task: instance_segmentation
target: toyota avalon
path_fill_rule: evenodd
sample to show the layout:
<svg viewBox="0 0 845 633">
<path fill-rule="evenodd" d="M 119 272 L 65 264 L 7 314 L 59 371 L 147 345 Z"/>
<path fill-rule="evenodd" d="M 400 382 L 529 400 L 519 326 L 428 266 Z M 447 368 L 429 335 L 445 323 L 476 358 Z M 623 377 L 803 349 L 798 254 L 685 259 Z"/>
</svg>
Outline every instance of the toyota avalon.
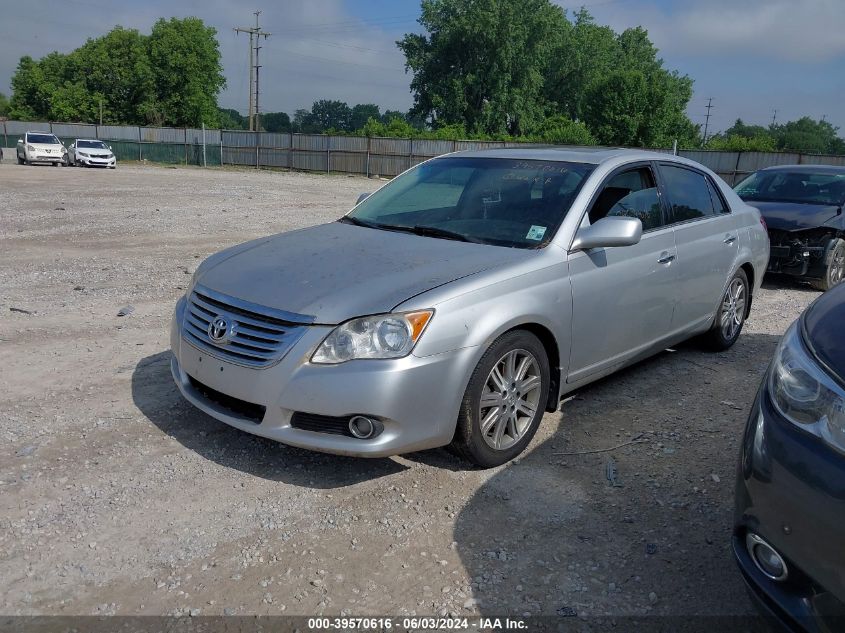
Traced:
<svg viewBox="0 0 845 633">
<path fill-rule="evenodd" d="M 172 323 L 172 373 L 183 396 L 206 413 L 239 429 L 291 445 L 340 454 L 377 457 L 447 445 L 480 467 L 498 466 L 519 454 L 533 438 L 544 411 L 555 411 L 563 395 L 685 339 L 698 336 L 714 350 L 725 350 L 737 340 L 767 265 L 769 243 L 758 211 L 742 202 L 724 182 L 700 164 L 670 155 L 628 150 L 511 149 L 457 153 L 429 160 L 400 175 L 335 222 L 254 240 L 210 256 L 198 268 L 184 297 L 178 301 Z"/>
</svg>

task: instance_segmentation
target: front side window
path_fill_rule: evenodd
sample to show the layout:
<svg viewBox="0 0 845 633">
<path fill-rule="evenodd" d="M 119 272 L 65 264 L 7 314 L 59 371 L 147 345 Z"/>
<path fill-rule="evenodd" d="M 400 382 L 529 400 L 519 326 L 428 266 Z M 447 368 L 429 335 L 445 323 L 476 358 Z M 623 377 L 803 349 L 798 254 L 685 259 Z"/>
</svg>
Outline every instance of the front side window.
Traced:
<svg viewBox="0 0 845 633">
<path fill-rule="evenodd" d="M 664 221 L 654 177 L 650 169 L 645 166 L 616 174 L 607 181 L 593 204 L 589 213 L 590 222 L 594 223 L 604 217 L 621 216 L 641 219 L 644 231 L 652 230 L 664 225 Z"/>
<path fill-rule="evenodd" d="M 686 168 L 667 165 L 661 165 L 660 171 L 663 176 L 667 195 L 671 204 L 674 222 L 680 222 L 702 218 L 714 215 L 715 211 L 706 176 L 698 172 Z"/>
<path fill-rule="evenodd" d="M 57 137 L 51 134 L 27 134 L 27 143 L 48 144 L 53 144 L 58 145 L 60 143 Z"/>
<path fill-rule="evenodd" d="M 576 163 L 502 158 L 471 158 L 453 157 L 430 161 L 398 177 L 358 205 L 344 220 L 381 229 L 409 232 L 423 235 L 510 247 L 535 248 L 545 245 L 554 235 L 570 208 L 571 204 L 594 165 Z"/>
<path fill-rule="evenodd" d="M 807 171 L 798 171 L 794 172 L 777 170 L 779 171 L 759 171 L 748 177 L 735 186 L 735 191 L 743 200 L 758 201 L 776 201 L 815 204 L 842 204 L 845 200 L 845 173 L 815 173 Z"/>
</svg>

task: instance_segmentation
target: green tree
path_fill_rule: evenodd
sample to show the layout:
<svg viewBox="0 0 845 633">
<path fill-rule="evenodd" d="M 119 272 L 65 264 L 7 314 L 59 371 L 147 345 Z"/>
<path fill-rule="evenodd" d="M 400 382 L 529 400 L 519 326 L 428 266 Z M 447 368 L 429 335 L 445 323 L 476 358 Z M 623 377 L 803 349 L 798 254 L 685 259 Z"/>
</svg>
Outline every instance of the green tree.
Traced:
<svg viewBox="0 0 845 633">
<path fill-rule="evenodd" d="M 770 135 L 765 134 L 754 136 L 747 136 L 736 133 L 729 134 L 727 130 L 724 134 L 717 135 L 709 139 L 706 145 L 707 149 L 730 151 L 759 151 L 770 152 L 776 150 L 775 141 Z"/>
<path fill-rule="evenodd" d="M 595 145 L 596 141 L 590 131 L 583 123 L 574 121 L 562 115 L 546 118 L 534 132 L 529 136 L 539 141 L 554 144 L 579 145 Z"/>
<path fill-rule="evenodd" d="M 208 27 L 198 18 L 191 17 L 182 19 L 173 18 L 169 20 L 159 19 L 154 25 L 148 41 L 149 61 L 152 68 L 157 98 L 141 111 L 151 123 L 199 126 L 203 123 L 208 126 L 216 126 L 218 122 L 217 95 L 225 85 L 216 33 L 214 27 Z"/>
<path fill-rule="evenodd" d="M 288 114 L 284 112 L 268 112 L 270 113 L 261 114 L 259 120 L 261 128 L 267 132 L 280 133 L 286 133 L 290 132 L 292 128 L 290 118 Z"/>
<path fill-rule="evenodd" d="M 299 133 L 318 133 L 321 131 L 318 126 L 310 110 L 304 109 L 297 109 L 294 114 L 292 125 L 293 131 Z"/>
<path fill-rule="evenodd" d="M 816 121 L 806 116 L 797 120 L 770 127 L 770 132 L 775 139 L 778 149 L 804 151 L 816 153 L 843 153 L 845 149 L 845 142 L 837 136 L 838 129 L 826 121 Z"/>
<path fill-rule="evenodd" d="M 10 109 L 10 103 L 8 97 L 4 93 L 0 92 L 0 117 L 7 117 Z"/>
<path fill-rule="evenodd" d="M 406 34 L 397 44 L 406 56 L 406 68 L 413 73 L 411 88 L 414 94 L 414 105 L 410 114 L 427 120 L 435 127 L 457 123 L 463 124 L 466 129 L 485 133 L 518 135 L 536 125 L 544 116 L 543 69 L 548 60 L 549 48 L 553 34 L 567 25 L 563 11 L 548 0 L 422 0 L 420 23 L 427 34 Z"/>
<path fill-rule="evenodd" d="M 370 118 L 380 121 L 381 117 L 379 106 L 375 104 L 357 104 L 351 109 L 350 130 L 353 131 L 361 129 L 366 125 Z"/>
<path fill-rule="evenodd" d="M 218 115 L 216 97 L 224 84 L 215 30 L 207 27 L 197 18 L 158 20 L 150 36 L 118 26 L 102 37 L 90 39 L 81 47 L 67 54 L 53 52 L 37 61 L 28 56 L 22 57 L 12 78 L 13 92 L 9 114 L 15 118 L 91 122 L 102 120 L 107 123 L 183 125 L 216 125 Z"/>
<path fill-rule="evenodd" d="M 723 138 L 729 138 L 735 136 L 747 139 L 762 137 L 771 137 L 768 129 L 760 125 L 748 125 L 743 122 L 741 118 L 737 118 L 734 124 L 722 133 Z"/>
<path fill-rule="evenodd" d="M 341 131 L 351 131 L 350 127 L 352 112 L 347 103 L 340 100 L 325 100 L 314 101 L 311 111 L 311 121 L 319 133 L 325 132 L 330 129 Z"/>
<path fill-rule="evenodd" d="M 243 116 L 237 110 L 229 108 L 219 108 L 218 113 L 218 120 L 221 129 L 232 130 L 244 130 L 248 128 L 248 124 L 247 117 Z"/>
</svg>

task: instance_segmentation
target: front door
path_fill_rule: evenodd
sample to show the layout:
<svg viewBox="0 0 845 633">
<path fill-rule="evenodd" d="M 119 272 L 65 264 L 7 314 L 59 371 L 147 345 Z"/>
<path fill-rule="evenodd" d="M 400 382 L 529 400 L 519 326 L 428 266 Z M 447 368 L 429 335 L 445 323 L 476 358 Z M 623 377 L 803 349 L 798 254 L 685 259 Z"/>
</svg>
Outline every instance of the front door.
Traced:
<svg viewBox="0 0 845 633">
<path fill-rule="evenodd" d="M 598 373 L 608 373 L 632 357 L 650 348 L 669 335 L 677 293 L 676 247 L 673 229 L 668 224 L 651 166 L 643 165 L 610 175 L 594 200 L 588 213 L 588 221 L 593 223 L 606 216 L 620 215 L 638 217 L 643 222 L 643 236 L 637 245 L 622 247 L 600 248 L 570 254 L 570 270 L 573 298 L 572 337 L 568 383 L 574 383 Z"/>
</svg>

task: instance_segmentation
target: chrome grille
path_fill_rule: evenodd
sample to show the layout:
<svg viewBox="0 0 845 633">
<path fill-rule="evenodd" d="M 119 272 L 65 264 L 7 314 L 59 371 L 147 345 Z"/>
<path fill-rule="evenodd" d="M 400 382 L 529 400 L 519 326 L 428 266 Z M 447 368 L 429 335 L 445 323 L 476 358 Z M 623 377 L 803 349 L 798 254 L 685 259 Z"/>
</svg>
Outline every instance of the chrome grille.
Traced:
<svg viewBox="0 0 845 633">
<path fill-rule="evenodd" d="M 305 328 L 314 318 L 271 309 L 246 302 L 197 286 L 192 293 L 187 304 L 182 329 L 185 340 L 195 347 L 217 358 L 240 365 L 257 368 L 269 367 L 280 361 L 291 347 L 304 333 Z M 225 341 L 217 343 L 211 336 L 211 324 L 220 316 L 229 324 Z"/>
</svg>

